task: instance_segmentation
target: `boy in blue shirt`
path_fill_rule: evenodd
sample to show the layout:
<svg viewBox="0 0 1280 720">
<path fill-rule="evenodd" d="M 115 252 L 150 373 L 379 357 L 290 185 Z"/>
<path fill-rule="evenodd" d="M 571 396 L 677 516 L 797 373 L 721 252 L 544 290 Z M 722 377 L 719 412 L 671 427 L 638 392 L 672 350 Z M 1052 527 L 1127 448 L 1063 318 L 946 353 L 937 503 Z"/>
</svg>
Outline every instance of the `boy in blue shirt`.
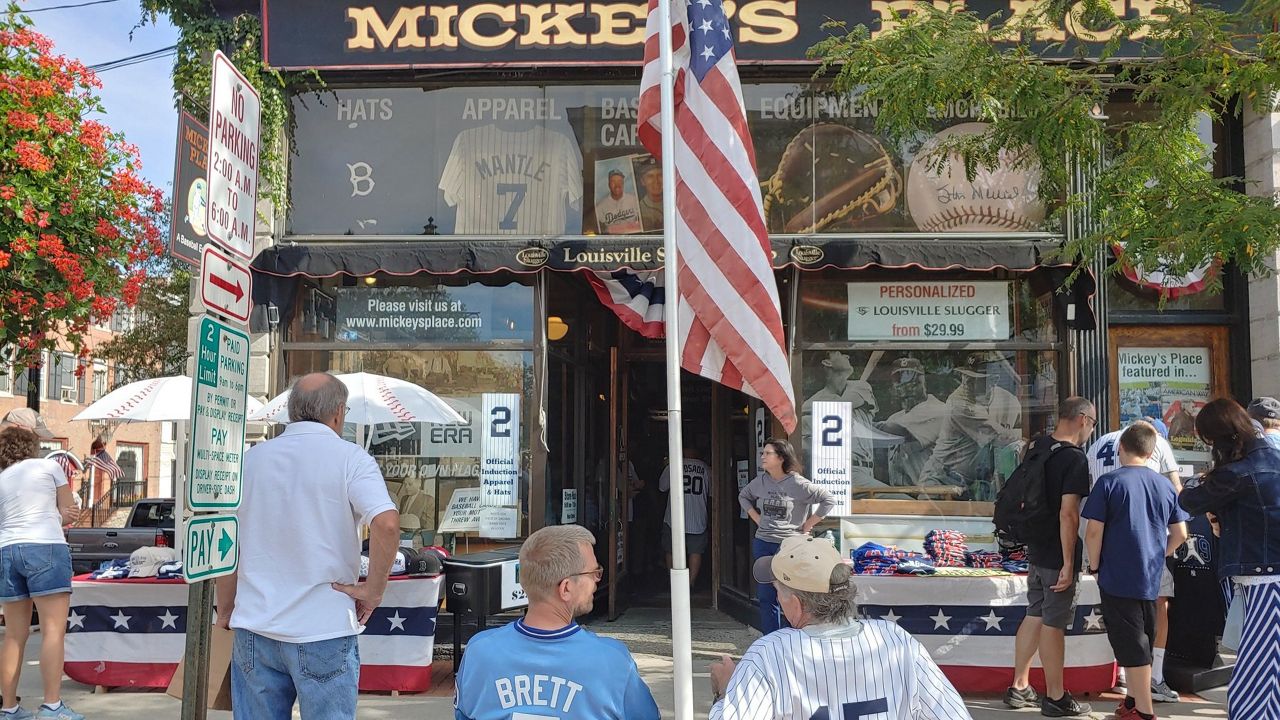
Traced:
<svg viewBox="0 0 1280 720">
<path fill-rule="evenodd" d="M 478 633 L 467 644 L 456 683 L 455 720 L 535 720 L 539 718 L 558 718 L 562 720 L 659 720 L 659 710 L 626 647 L 617 640 L 599 637 L 577 625 L 574 619 L 591 611 L 596 587 L 603 573 L 592 548 L 595 541 L 591 533 L 579 525 L 548 526 L 530 535 L 520 550 L 518 579 L 530 603 L 525 617 L 506 626 Z"/>
<path fill-rule="evenodd" d="M 1156 447 L 1156 431 L 1151 424 L 1139 421 L 1128 427 L 1119 439 L 1120 468 L 1099 478 L 1084 505 L 1081 516 L 1088 521 L 1085 540 L 1091 564 L 1087 571 L 1098 576 L 1103 616 L 1109 641 L 1119 665 L 1125 668 L 1129 694 L 1116 710 L 1116 720 L 1151 720 L 1155 718 L 1151 692 L 1152 645 L 1155 632 L 1155 608 L 1165 557 L 1172 554 L 1187 538 L 1185 522 L 1190 517 L 1178 506 L 1176 492 L 1165 477 L 1145 466 Z"/>
</svg>

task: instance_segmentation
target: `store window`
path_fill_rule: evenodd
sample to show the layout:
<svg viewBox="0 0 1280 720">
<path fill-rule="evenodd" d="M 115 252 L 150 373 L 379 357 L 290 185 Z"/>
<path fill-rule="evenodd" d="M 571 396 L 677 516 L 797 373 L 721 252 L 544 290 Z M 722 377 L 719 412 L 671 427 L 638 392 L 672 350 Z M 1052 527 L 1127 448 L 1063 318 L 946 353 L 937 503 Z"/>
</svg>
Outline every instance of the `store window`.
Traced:
<svg viewBox="0 0 1280 720">
<path fill-rule="evenodd" d="M 376 278 L 372 285 L 355 278 L 332 278 L 303 284 L 295 301 L 284 348 L 288 381 L 310 372 L 372 373 L 412 382 L 444 399 L 466 422 L 455 424 L 395 423 L 362 428 L 348 424 L 344 434 L 348 439 L 364 443 L 381 466 L 389 491 L 401 511 L 402 532 L 414 534 L 429 545 L 446 532 L 462 537 L 508 539 L 528 533 L 532 458 L 534 298 L 532 286 L 509 278 L 489 278 L 486 284 L 459 277 L 440 278 L 423 275 L 405 278 Z M 516 531 L 484 530 L 477 524 L 459 530 L 456 522 L 445 523 L 455 493 L 460 504 L 479 491 L 483 438 L 495 419 L 504 422 L 499 431 L 518 435 Z M 490 419 L 495 404 L 514 394 L 519 410 Z"/>
<path fill-rule="evenodd" d="M 996 493 L 1017 464 L 1026 440 L 1050 428 L 1060 395 L 1062 365 L 1057 330 L 1052 320 L 1052 285 L 1032 276 L 1004 279 L 970 276 L 913 280 L 863 274 L 857 282 L 831 277 L 802 278 L 799 315 L 798 398 L 801 402 L 800 446 L 809 466 L 815 437 L 830 428 L 814 415 L 815 403 L 826 401 L 850 403 L 852 482 L 850 512 L 989 516 Z"/>
<path fill-rule="evenodd" d="M 296 124 L 288 233 L 295 235 L 624 235 L 662 231 L 661 164 L 640 144 L 637 131 L 638 84 L 600 85 L 335 89 L 294 98 Z M 932 133 L 899 145 L 877 135 L 873 125 L 880 108 L 852 94 L 838 94 L 807 83 L 747 83 L 742 89 L 770 234 L 796 234 L 904 231 L 1008 233 L 1044 230 L 1051 209 L 1039 193 L 1039 172 L 1012 157 L 1002 157 L 999 167 L 967 176 L 961 162 L 933 168 L 926 159 L 931 148 L 948 137 L 982 132 L 977 106 L 956 105 L 938 114 Z"/>
<path fill-rule="evenodd" d="M 93 361 L 93 388 L 92 401 L 97 401 L 106 395 L 108 391 L 108 372 L 106 363 L 101 361 Z"/>
<path fill-rule="evenodd" d="M 118 442 L 117 447 L 116 461 L 124 474 L 117 483 L 138 483 L 143 480 L 145 452 L 145 445 L 132 443 Z"/>
</svg>

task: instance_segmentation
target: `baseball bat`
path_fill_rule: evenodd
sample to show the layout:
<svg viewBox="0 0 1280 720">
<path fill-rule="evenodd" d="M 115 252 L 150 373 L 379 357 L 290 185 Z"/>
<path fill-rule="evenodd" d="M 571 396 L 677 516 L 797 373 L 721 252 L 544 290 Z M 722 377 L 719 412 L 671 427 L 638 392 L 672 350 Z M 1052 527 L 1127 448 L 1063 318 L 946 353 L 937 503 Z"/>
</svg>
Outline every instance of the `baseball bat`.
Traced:
<svg viewBox="0 0 1280 720">
<path fill-rule="evenodd" d="M 882 350 L 877 350 L 872 352 L 865 367 L 861 374 L 860 379 L 862 381 L 866 381 L 874 370 L 884 353 Z"/>
</svg>

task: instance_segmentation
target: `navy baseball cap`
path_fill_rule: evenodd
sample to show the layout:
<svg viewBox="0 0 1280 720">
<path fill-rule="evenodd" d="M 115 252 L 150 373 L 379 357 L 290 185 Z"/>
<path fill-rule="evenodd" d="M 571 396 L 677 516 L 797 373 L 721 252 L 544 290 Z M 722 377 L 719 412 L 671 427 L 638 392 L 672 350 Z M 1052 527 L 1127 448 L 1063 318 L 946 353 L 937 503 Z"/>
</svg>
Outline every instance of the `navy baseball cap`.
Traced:
<svg viewBox="0 0 1280 720">
<path fill-rule="evenodd" d="M 1259 397 L 1250 402 L 1247 408 L 1248 415 L 1255 419 L 1280 419 L 1280 401 L 1271 397 Z"/>
</svg>

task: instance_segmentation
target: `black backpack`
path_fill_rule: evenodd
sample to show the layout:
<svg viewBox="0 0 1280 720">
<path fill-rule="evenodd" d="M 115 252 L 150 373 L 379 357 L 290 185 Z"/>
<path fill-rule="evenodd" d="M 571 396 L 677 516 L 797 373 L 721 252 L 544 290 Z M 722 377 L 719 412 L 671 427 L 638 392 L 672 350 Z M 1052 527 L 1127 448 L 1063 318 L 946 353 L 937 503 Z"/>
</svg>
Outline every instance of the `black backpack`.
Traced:
<svg viewBox="0 0 1280 720">
<path fill-rule="evenodd" d="M 1060 450 L 1069 448 L 1079 450 L 1075 445 L 1050 438 L 1043 438 L 1032 443 L 1020 463 L 997 494 L 993 519 L 997 537 L 1019 544 L 1048 542 L 1058 533 L 1057 510 L 1051 503 L 1046 491 L 1046 466 L 1050 459 Z"/>
</svg>

